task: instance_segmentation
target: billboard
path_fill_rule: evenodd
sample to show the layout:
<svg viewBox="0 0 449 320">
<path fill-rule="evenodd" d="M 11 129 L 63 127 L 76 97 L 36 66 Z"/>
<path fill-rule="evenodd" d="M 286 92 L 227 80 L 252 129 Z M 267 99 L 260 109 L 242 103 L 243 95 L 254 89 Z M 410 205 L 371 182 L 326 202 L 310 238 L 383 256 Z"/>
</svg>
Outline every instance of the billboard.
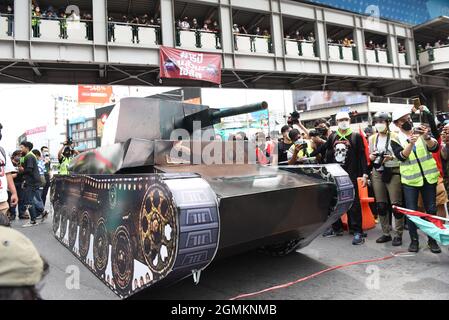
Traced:
<svg viewBox="0 0 449 320">
<path fill-rule="evenodd" d="M 221 83 L 221 54 L 210 54 L 177 49 L 161 46 L 160 49 L 160 78 L 170 78 L 196 80 L 200 80 L 210 82 L 217 84 Z"/>
<path fill-rule="evenodd" d="M 113 95 L 113 91 L 111 86 L 97 85 L 78 85 L 78 103 L 81 104 L 91 104 L 89 105 L 96 104 L 101 105 L 106 104 L 111 102 L 111 98 Z"/>
<path fill-rule="evenodd" d="M 324 91 L 293 91 L 292 94 L 293 99 L 293 103 L 295 110 L 300 111 L 309 111 L 327 108 L 340 107 L 353 105 L 367 103 L 368 101 L 368 97 L 358 92 L 346 92 Z"/>
</svg>

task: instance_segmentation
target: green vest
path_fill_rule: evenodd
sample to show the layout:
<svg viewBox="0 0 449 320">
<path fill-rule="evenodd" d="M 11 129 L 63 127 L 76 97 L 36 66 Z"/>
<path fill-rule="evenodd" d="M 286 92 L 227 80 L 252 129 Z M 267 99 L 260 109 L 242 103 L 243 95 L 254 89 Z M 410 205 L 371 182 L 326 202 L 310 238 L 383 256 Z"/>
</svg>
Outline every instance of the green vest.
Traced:
<svg viewBox="0 0 449 320">
<path fill-rule="evenodd" d="M 424 185 L 423 173 L 421 173 L 420 164 L 426 180 L 430 184 L 436 184 L 440 174 L 435 161 L 431 153 L 427 150 L 427 146 L 421 136 L 415 144 L 415 152 L 412 151 L 406 161 L 400 163 L 400 168 L 401 180 L 402 184 L 413 187 L 420 187 Z M 406 142 L 401 143 L 404 149 L 408 143 Z"/>
<path fill-rule="evenodd" d="M 68 168 L 70 164 L 70 159 L 65 157 L 64 158 L 64 159 L 60 165 L 59 166 L 59 175 L 68 175 L 69 173 L 69 172 Z"/>
</svg>

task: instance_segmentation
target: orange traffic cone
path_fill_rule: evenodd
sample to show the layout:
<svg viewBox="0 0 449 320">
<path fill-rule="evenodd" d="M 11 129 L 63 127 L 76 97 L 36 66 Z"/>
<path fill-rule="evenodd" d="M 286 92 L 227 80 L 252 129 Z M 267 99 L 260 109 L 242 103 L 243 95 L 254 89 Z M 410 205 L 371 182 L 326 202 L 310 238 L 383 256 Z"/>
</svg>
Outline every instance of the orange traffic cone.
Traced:
<svg viewBox="0 0 449 320">
<path fill-rule="evenodd" d="M 376 224 L 374 217 L 370 208 L 368 205 L 376 200 L 372 197 L 368 197 L 368 187 L 362 187 L 363 178 L 358 178 L 357 180 L 359 197 L 360 201 L 362 216 L 362 230 L 368 230 L 374 228 Z M 348 221 L 347 214 L 344 214 L 341 219 L 345 230 L 348 230 Z"/>
</svg>

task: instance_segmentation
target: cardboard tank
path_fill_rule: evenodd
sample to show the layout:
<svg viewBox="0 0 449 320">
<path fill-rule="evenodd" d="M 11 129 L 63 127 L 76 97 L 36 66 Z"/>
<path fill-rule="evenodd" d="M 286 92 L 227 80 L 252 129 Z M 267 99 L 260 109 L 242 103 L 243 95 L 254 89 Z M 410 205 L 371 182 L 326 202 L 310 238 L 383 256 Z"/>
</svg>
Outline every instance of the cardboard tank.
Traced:
<svg viewBox="0 0 449 320">
<path fill-rule="evenodd" d="M 173 101 L 145 98 L 125 98 L 116 105 L 105 126 L 102 147 L 82 154 L 72 161 L 69 176 L 56 176 L 51 189 L 51 201 L 54 209 L 53 228 L 56 238 L 78 257 L 95 275 L 121 297 L 125 298 L 147 288 L 173 283 L 191 275 L 198 283 L 201 271 L 217 258 L 259 248 L 270 254 L 278 256 L 285 255 L 307 245 L 342 215 L 352 204 L 354 193 L 353 186 L 346 172 L 337 165 L 263 166 L 253 163 L 253 152 L 246 141 L 204 141 L 205 135 L 214 136 L 213 126 L 224 117 L 267 109 L 267 104 L 263 103 L 221 110 Z M 208 164 L 209 158 L 214 158 L 214 164 Z M 179 136 L 184 136 L 184 140 L 179 141 Z M 203 141 L 198 140 L 203 133 Z M 210 156 L 205 161 L 204 154 Z"/>
</svg>

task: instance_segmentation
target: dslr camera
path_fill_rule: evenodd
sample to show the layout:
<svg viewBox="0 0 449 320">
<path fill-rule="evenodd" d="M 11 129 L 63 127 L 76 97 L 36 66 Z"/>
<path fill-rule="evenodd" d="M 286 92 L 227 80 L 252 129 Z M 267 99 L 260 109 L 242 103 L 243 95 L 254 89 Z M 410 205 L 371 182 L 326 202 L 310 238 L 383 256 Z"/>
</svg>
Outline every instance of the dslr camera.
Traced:
<svg viewBox="0 0 449 320">
<path fill-rule="evenodd" d="M 383 163 L 384 157 L 386 155 L 385 152 L 378 152 L 377 151 L 375 160 L 373 162 L 373 167 L 377 170 L 381 168 Z"/>
</svg>

